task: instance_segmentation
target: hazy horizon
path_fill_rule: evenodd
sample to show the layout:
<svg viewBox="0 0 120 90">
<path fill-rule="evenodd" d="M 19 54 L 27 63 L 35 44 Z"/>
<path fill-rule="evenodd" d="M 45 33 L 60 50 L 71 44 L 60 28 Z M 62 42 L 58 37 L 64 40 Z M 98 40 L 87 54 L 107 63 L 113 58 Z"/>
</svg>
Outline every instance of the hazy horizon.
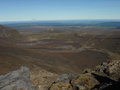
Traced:
<svg viewBox="0 0 120 90">
<path fill-rule="evenodd" d="M 71 19 L 67 20 L 27 20 L 23 21 L 25 20 L 13 21 L 0 21 L 0 24 L 7 23 L 33 23 L 31 22 L 35 23 L 39 22 L 38 23 L 40 22 L 45 23 L 43 22 L 47 23 L 50 22 L 48 23 L 57 22 L 55 23 L 60 22 L 67 22 L 72 23 L 70 22 L 74 23 L 74 22 L 78 23 L 83 22 L 81 23 L 88 22 L 120 22 L 120 19 L 77 19 L 79 20 L 75 19 Z"/>
</svg>

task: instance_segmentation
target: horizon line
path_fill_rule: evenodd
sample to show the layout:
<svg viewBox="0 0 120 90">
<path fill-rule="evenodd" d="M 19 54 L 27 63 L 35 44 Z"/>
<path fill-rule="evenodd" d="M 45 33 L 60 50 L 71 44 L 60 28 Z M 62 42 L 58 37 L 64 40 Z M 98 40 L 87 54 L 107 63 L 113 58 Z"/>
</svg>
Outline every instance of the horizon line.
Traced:
<svg viewBox="0 0 120 90">
<path fill-rule="evenodd" d="M 114 20 L 112 21 L 120 21 L 120 19 L 58 19 L 54 20 L 50 19 L 52 20 L 12 20 L 4 21 L 0 21 L 0 23 L 4 23 L 15 22 L 33 22 L 42 21 L 40 22 L 45 21 L 73 21 L 71 20 L 76 21 L 84 20 L 82 21 L 87 20 L 93 21 L 91 20 L 95 21 L 94 20 L 102 21 L 103 20 L 110 21 Z"/>
</svg>

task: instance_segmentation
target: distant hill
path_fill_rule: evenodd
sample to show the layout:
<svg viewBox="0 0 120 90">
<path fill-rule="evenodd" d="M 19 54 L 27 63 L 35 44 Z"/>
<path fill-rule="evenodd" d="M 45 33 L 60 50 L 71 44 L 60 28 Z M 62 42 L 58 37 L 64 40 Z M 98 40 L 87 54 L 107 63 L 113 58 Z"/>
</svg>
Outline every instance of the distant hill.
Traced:
<svg viewBox="0 0 120 90">
<path fill-rule="evenodd" d="M 15 22 L 3 23 L 3 25 L 14 28 L 20 31 L 26 31 L 27 29 L 27 31 L 31 30 L 29 31 L 34 30 L 41 30 L 46 29 L 45 27 L 53 27 L 57 28 L 62 27 L 66 28 L 64 27 L 70 27 L 68 28 L 73 27 L 77 27 L 82 28 L 80 27 L 85 28 L 94 28 L 92 27 L 97 28 L 115 28 L 119 29 L 120 27 L 120 20 L 64 20 L 66 21 L 62 20 L 61 21 L 57 20 L 59 21 L 37 21 L 21 22 Z"/>
<path fill-rule="evenodd" d="M 113 27 L 120 28 L 120 22 L 106 22 L 98 24 L 100 26 Z"/>
<path fill-rule="evenodd" d="M 4 38 L 15 39 L 19 39 L 20 37 L 20 36 L 19 32 L 15 29 L 10 28 L 2 25 L 0 25 L 0 38 Z"/>
</svg>

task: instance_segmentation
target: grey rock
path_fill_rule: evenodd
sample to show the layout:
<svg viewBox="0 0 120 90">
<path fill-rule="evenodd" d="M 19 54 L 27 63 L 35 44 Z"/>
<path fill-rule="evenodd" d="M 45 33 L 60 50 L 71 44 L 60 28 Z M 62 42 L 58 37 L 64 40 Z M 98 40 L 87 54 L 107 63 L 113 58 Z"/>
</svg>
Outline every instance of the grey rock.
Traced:
<svg viewBox="0 0 120 90">
<path fill-rule="evenodd" d="M 73 87 L 74 89 L 75 90 L 85 90 L 87 89 L 83 86 L 81 85 L 77 85 Z"/>
<path fill-rule="evenodd" d="M 29 69 L 25 67 L 21 67 L 20 69 L 9 73 L 5 75 L 1 75 L 0 78 L 0 90 L 35 90 L 34 86 L 31 84 L 30 78 L 30 74 Z"/>
<path fill-rule="evenodd" d="M 96 69 L 92 71 L 93 70 L 87 69 L 85 70 L 84 73 L 77 76 L 72 74 L 64 74 L 58 77 L 56 81 L 49 87 L 49 90 L 120 90 L 120 60 L 115 60 L 113 61 L 107 62 L 100 65 L 96 66 Z"/>
<path fill-rule="evenodd" d="M 64 74 L 60 76 L 56 79 L 55 83 L 61 82 L 65 82 L 68 83 L 69 82 L 74 78 L 78 76 L 71 74 Z"/>
</svg>

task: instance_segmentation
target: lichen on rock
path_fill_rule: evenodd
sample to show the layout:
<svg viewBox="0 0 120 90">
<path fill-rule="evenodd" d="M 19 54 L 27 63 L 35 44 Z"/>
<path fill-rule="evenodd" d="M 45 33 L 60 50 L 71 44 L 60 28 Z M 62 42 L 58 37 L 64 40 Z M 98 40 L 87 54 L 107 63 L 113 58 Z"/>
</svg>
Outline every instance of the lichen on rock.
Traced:
<svg viewBox="0 0 120 90">
<path fill-rule="evenodd" d="M 87 74 L 82 74 L 77 78 L 73 80 L 72 79 L 72 84 L 74 88 L 75 90 L 75 88 L 79 88 L 79 90 L 81 90 L 81 88 L 84 90 L 90 90 L 94 87 L 96 87 L 94 86 L 99 84 L 99 83 L 94 77 L 91 73 L 85 73 Z"/>
</svg>

